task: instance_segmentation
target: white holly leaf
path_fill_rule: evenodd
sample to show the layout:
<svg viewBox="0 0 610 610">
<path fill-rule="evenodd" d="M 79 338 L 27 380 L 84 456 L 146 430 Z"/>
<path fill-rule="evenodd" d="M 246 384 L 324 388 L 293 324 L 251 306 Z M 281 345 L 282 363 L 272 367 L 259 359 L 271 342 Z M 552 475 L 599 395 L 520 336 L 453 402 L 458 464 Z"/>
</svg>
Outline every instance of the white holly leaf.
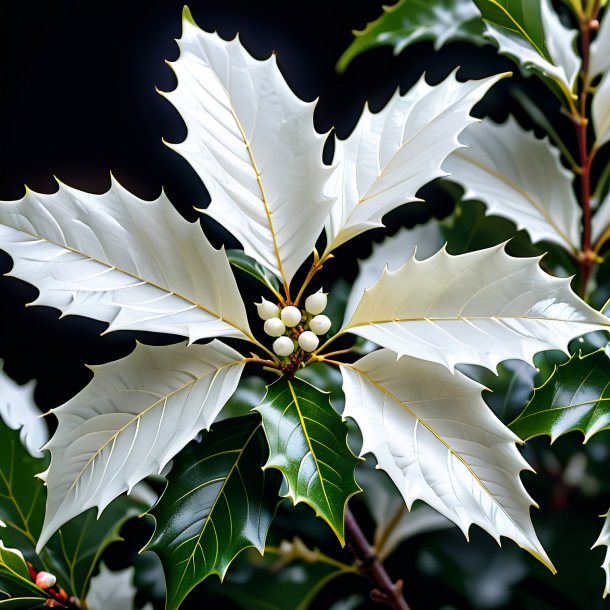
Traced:
<svg viewBox="0 0 610 610">
<path fill-rule="evenodd" d="M 245 253 L 289 281 L 312 250 L 321 232 L 333 201 L 322 192 L 332 169 L 322 164 L 323 137 L 313 129 L 314 103 L 305 103 L 292 92 L 280 73 L 274 56 L 264 61 L 255 60 L 241 45 L 238 38 L 228 41 L 200 29 L 185 8 L 182 37 L 178 42 L 181 53 L 177 61 L 170 64 L 176 73 L 178 85 L 174 91 L 164 94 L 179 111 L 188 129 L 186 141 L 170 146 L 188 160 L 203 181 L 211 196 L 211 205 L 204 211 L 236 236 L 243 245 Z"/>
<path fill-rule="evenodd" d="M 99 573 L 91 579 L 90 588 L 86 598 L 87 606 L 90 610 L 134 610 L 135 606 L 135 598 L 137 591 L 133 581 L 136 568 L 132 567 L 117 571 L 112 571 L 108 569 L 104 563 L 101 563 Z"/>
<path fill-rule="evenodd" d="M 598 76 L 607 72 L 610 70 L 610 9 L 606 7 L 599 29 L 593 42 L 590 47 L 590 59 L 589 70 L 590 78 L 593 79 Z"/>
<path fill-rule="evenodd" d="M 35 383 L 33 380 L 21 386 L 16 383 L 2 370 L 3 363 L 0 359 L 0 416 L 6 425 L 14 430 L 20 430 L 20 440 L 32 456 L 39 457 L 43 455 L 40 449 L 47 441 L 49 434 L 47 425 L 41 417 L 41 413 L 34 400 Z"/>
<path fill-rule="evenodd" d="M 380 243 L 373 245 L 373 251 L 369 258 L 359 261 L 359 271 L 349 295 L 344 316 L 344 324 L 349 320 L 367 288 L 373 285 L 379 278 L 386 265 L 391 272 L 404 264 L 417 250 L 417 256 L 419 260 L 423 260 L 431 256 L 439 250 L 444 242 L 438 223 L 434 220 L 426 224 L 417 226 L 412 229 L 401 229 L 394 236 L 386 238 Z"/>
<path fill-rule="evenodd" d="M 453 523 L 437 511 L 424 504 L 419 504 L 409 512 L 402 497 L 390 479 L 376 470 L 368 467 L 368 461 L 357 470 L 357 479 L 364 492 L 361 497 L 368 509 L 375 523 L 374 542 L 373 546 L 379 558 L 382 562 L 388 557 L 405 541 L 417 535 L 453 527 Z"/>
<path fill-rule="evenodd" d="M 556 243 L 573 252 L 578 251 L 582 213 L 575 196 L 572 185 L 574 175 L 561 164 L 559 152 L 547 139 L 538 140 L 533 133 L 524 130 L 510 117 L 506 123 L 499 125 L 487 119 L 469 128 L 461 138 L 466 147 L 455 152 L 442 165 L 450 174 L 448 179 L 457 183 L 465 189 L 463 200 L 477 199 L 486 204 L 488 214 L 503 216 L 516 224 L 518 229 L 526 229 L 534 242 L 544 240 Z"/>
<path fill-rule="evenodd" d="M 592 219 L 592 239 L 594 243 L 598 241 L 610 227 L 610 193 L 609 191 L 595 212 Z"/>
<path fill-rule="evenodd" d="M 15 265 L 9 274 L 29 282 L 40 290 L 40 297 L 33 303 L 58 308 L 66 315 L 75 314 L 109 322 L 108 330 L 128 329 L 170 333 L 188 337 L 190 341 L 215 336 L 226 336 L 251 339 L 245 309 L 224 250 L 214 250 L 197 223 L 192 224 L 183 219 L 164 195 L 151 202 L 138 199 L 113 179 L 110 190 L 102 195 L 94 195 L 60 184 L 58 193 L 47 195 L 28 190 L 22 200 L 0 203 L 0 247 L 12 256 Z"/>
<path fill-rule="evenodd" d="M 409 508 L 416 499 L 423 500 L 458 525 L 467 537 L 470 524 L 477 524 L 500 542 L 500 536 L 508 536 L 554 571 L 552 564 L 537 538 L 529 514 L 529 507 L 534 504 L 519 479 L 519 471 L 530 468 L 515 447 L 519 439 L 496 418 L 481 397 L 482 386 L 457 371 L 453 374 L 440 365 L 408 357 L 396 361 L 396 355 L 388 350 L 379 350 L 350 365 L 341 365 L 346 403 L 344 416 L 354 418 L 362 433 L 363 443 L 361 454 L 372 453 L 378 461 L 378 467 L 387 473 L 398 488 Z"/>
<path fill-rule="evenodd" d="M 592 108 L 592 115 L 596 136 L 595 147 L 600 147 L 610 141 L 610 71 L 602 79 L 593 97 Z M 607 33 L 610 37 L 610 32 Z"/>
<path fill-rule="evenodd" d="M 608 512 L 606 515 L 601 515 L 605 518 L 601 533 L 596 541 L 593 545 L 592 548 L 603 546 L 607 547 L 605 556 L 601 567 L 604 571 L 606 579 L 603 595 L 604 599 L 610 592 L 610 517 Z"/>
<path fill-rule="evenodd" d="M 557 278 L 544 273 L 538 265 L 539 258 L 515 258 L 506 254 L 502 245 L 453 257 L 443 250 L 427 260 L 419 261 L 414 257 L 394 272 L 385 270 L 376 284 L 365 292 L 351 319 L 343 329 L 395 351 L 399 355 L 408 355 L 440 363 L 452 370 L 457 363 L 476 364 L 495 370 L 499 361 L 515 358 L 531 363 L 535 353 L 548 349 L 560 349 L 567 352 L 567 343 L 575 337 L 594 330 L 607 330 L 610 326 L 610 320 L 590 307 L 572 292 L 569 278 Z"/>
<path fill-rule="evenodd" d="M 69 519 L 94 506 L 102 510 L 116 497 L 147 476 L 160 473 L 169 460 L 203 429 L 208 429 L 237 386 L 244 365 L 243 358 L 237 351 L 215 340 L 207 345 L 172 345 L 163 347 L 138 344 L 133 353 L 123 359 L 92 368 L 94 376 L 90 384 L 68 402 L 53 411 L 58 419 L 58 429 L 45 448 L 51 451 L 51 466 L 44 476 L 48 490 L 45 520 L 37 549 L 41 549 L 52 534 Z"/>
<path fill-rule="evenodd" d="M 499 4 L 495 1 L 477 0 L 477 4 L 486 20 L 487 36 L 498 44 L 499 52 L 512 58 L 525 69 L 533 70 L 550 79 L 557 84 L 566 97 L 571 97 L 580 69 L 580 59 L 574 48 L 578 31 L 564 27 L 549 0 L 541 0 L 538 18 L 536 18 L 536 9 L 530 6 L 531 0 L 521 0 L 508 9 L 499 10 Z M 502 23 L 495 23 L 492 13 L 502 14 Z M 543 49 L 538 38 L 542 38 Z"/>
<path fill-rule="evenodd" d="M 462 83 L 456 80 L 455 72 L 437 86 L 428 85 L 423 76 L 406 95 L 395 94 L 383 110 L 374 115 L 366 107 L 353 133 L 345 140 L 336 140 L 334 162 L 336 169 L 328 187 L 337 200 L 326 223 L 327 253 L 359 234 L 370 229 L 383 226 L 382 216 L 404 203 L 418 201 L 415 195 L 418 189 L 435 178 L 446 175 L 440 164 L 452 152 L 461 146 L 457 137 L 466 127 L 477 120 L 469 115 L 471 109 L 504 74 Z"/>
</svg>

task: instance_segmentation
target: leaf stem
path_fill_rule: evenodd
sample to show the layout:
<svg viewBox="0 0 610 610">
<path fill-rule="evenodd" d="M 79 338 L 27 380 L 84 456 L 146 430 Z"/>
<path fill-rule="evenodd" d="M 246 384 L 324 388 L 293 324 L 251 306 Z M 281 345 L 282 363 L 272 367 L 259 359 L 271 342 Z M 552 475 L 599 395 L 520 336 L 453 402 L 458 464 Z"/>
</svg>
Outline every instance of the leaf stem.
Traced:
<svg viewBox="0 0 610 610">
<path fill-rule="evenodd" d="M 320 259 L 317 251 L 314 247 L 314 260 L 310 269 L 294 301 L 294 306 L 298 306 L 300 300 L 306 288 L 315 275 L 323 266 L 326 261 L 334 256 L 331 254 L 327 254 Z"/>
<path fill-rule="evenodd" d="M 571 117 L 575 127 L 578 145 L 580 164 L 581 196 L 583 211 L 583 225 L 582 250 L 579 256 L 580 282 L 580 292 L 583 299 L 586 297 L 588 284 L 593 266 L 597 258 L 591 247 L 591 166 L 596 151 L 588 151 L 587 138 L 588 119 L 587 114 L 587 99 L 590 88 L 590 80 L 589 71 L 591 32 L 597 25 L 596 17 L 599 10 L 599 1 L 594 1 L 589 11 L 578 20 L 581 34 L 581 45 L 582 65 L 581 70 L 582 88 L 579 98 L 579 109 L 571 109 Z"/>
<path fill-rule="evenodd" d="M 367 540 L 351 510 L 346 506 L 345 520 L 346 536 L 347 544 L 357 558 L 359 572 L 370 580 L 376 586 L 370 593 L 371 599 L 394 610 L 410 610 L 403 596 L 402 590 L 403 586 L 402 579 L 395 583 L 391 580 L 378 556 Z"/>
</svg>

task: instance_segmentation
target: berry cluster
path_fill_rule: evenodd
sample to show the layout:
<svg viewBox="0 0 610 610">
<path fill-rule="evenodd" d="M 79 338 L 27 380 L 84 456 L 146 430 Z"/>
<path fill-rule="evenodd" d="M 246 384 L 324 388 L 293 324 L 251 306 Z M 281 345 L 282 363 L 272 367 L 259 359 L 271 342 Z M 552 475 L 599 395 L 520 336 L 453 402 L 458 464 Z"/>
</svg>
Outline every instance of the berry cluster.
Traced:
<svg viewBox="0 0 610 610">
<path fill-rule="evenodd" d="M 277 305 L 263 298 L 261 303 L 256 303 L 258 315 L 264 321 L 264 332 L 271 337 L 276 337 L 272 347 L 275 354 L 284 357 L 290 356 L 298 347 L 308 353 L 313 352 L 319 345 L 319 336 L 327 333 L 331 326 L 331 321 L 327 316 L 322 314 L 327 304 L 327 295 L 320 290 L 306 298 L 304 311 L 292 305 L 281 308 Z"/>
</svg>

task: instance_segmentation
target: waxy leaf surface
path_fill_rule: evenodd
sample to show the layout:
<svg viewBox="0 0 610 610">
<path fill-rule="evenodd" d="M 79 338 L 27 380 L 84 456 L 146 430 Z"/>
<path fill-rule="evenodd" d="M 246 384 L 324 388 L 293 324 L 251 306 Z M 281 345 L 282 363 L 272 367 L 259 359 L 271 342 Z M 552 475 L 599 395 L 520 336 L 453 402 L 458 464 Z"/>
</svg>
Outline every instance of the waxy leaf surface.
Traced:
<svg viewBox="0 0 610 610">
<path fill-rule="evenodd" d="M 34 401 L 34 391 L 35 383 L 31 381 L 21 386 L 14 382 L 2 369 L 2 362 L 0 359 L 0 415 L 6 425 L 15 430 L 20 430 L 20 439 L 32 456 L 39 457 L 43 455 L 40 449 L 48 439 L 49 434 L 47 426 L 41 415 L 40 411 Z"/>
<path fill-rule="evenodd" d="M 363 438 L 362 454 L 373 453 L 379 467 L 387 473 L 399 490 L 409 508 L 416 499 L 423 500 L 458 525 L 467 536 L 470 524 L 477 524 L 500 542 L 500 536 L 509 537 L 553 570 L 553 566 L 537 538 L 528 511 L 533 503 L 519 479 L 520 471 L 529 467 L 516 448 L 517 437 L 500 422 L 483 401 L 481 394 L 483 387 L 456 371 L 453 375 L 444 366 L 405 356 L 397 361 L 393 351 L 379 350 L 350 365 L 342 365 L 343 387 L 346 397 L 345 415 L 353 418 L 360 428 Z"/>
<path fill-rule="evenodd" d="M 419 41 L 432 40 L 436 51 L 448 42 L 454 40 L 467 40 L 481 45 L 488 42 L 483 36 L 484 28 L 480 13 L 471 0 L 400 0 L 395 4 L 382 6 L 383 12 L 379 18 L 368 24 L 362 31 L 354 31 L 355 38 L 338 61 L 337 68 L 342 73 L 354 58 L 367 50 L 381 46 L 392 46 L 394 54 L 397 55 L 410 45 Z"/>
<path fill-rule="evenodd" d="M 564 98 L 570 98 L 580 67 L 580 60 L 574 49 L 577 32 L 564 27 L 549 0 L 474 0 L 487 24 L 488 35 L 498 44 L 500 53 L 508 55 L 523 67 L 539 74 L 557 94 Z"/>
<path fill-rule="evenodd" d="M 244 306 L 225 254 L 211 246 L 198 225 L 185 221 L 163 194 L 155 201 L 143 201 L 128 192 L 113 179 L 111 189 L 103 195 L 93 195 L 60 184 L 58 193 L 47 195 L 28 191 L 22 200 L 0 203 L 0 247 L 12 256 L 15 265 L 9 274 L 31 283 L 41 291 L 34 304 L 53 306 L 67 314 L 82 315 L 109 323 L 109 330 L 127 329 L 169 333 L 187 337 L 190 341 L 215 336 L 228 336 L 246 339 L 251 338 Z"/>
<path fill-rule="evenodd" d="M 346 444 L 347 425 L 331 406 L 328 394 L 297 378 L 290 380 L 283 378 L 268 386 L 267 393 L 261 405 L 257 407 L 263 418 L 263 425 L 269 446 L 270 454 L 265 468 L 277 468 L 284 475 L 288 488 L 287 494 L 294 503 L 305 502 L 330 525 L 342 544 L 344 543 L 344 517 L 345 507 L 350 497 L 360 491 L 354 477 L 354 471 L 358 461 Z"/>
<path fill-rule="evenodd" d="M 600 147 L 610 141 L 610 72 L 603 77 L 594 95 L 592 105 L 592 114 L 596 135 L 596 146 Z"/>
<path fill-rule="evenodd" d="M 606 7 L 601 20 L 599 29 L 590 47 L 590 60 L 589 71 L 591 78 L 604 74 L 610 70 L 610 10 Z"/>
<path fill-rule="evenodd" d="M 167 582 L 167 609 L 177 609 L 190 590 L 211 574 L 216 574 L 222 579 L 234 558 L 244 549 L 254 546 L 262 555 L 268 530 L 276 508 L 281 477 L 275 472 L 262 470 L 268 454 L 267 445 L 258 414 L 218 422 L 203 437 L 200 443 L 190 445 L 175 459 L 166 489 L 159 502 L 150 512 L 156 522 L 155 532 L 147 548 L 156 552 L 162 560 Z"/>
<path fill-rule="evenodd" d="M 545 434 L 551 436 L 551 442 L 567 432 L 579 430 L 584 434 L 586 441 L 597 432 L 610 427 L 610 360 L 606 351 L 602 349 L 582 357 L 575 353 L 568 362 L 558 367 L 542 386 L 534 390 L 533 396 L 523 411 L 510 425 L 511 430 L 525 441 L 533 437 Z"/>
<path fill-rule="evenodd" d="M 447 174 L 441 168 L 441 164 L 451 152 L 461 147 L 457 137 L 467 126 L 476 121 L 469 113 L 474 105 L 481 99 L 493 84 L 506 75 L 498 75 L 479 80 L 459 82 L 454 73 L 437 85 L 431 87 L 423 76 L 412 89 L 402 96 L 397 92 L 380 112 L 372 113 L 366 107 L 352 134 L 345 140 L 337 140 L 335 144 L 334 164 L 336 168 L 328 187 L 337 198 L 326 224 L 328 243 L 325 252 L 329 252 L 350 239 L 370 229 L 383 226 L 382 217 L 401 204 L 418 200 L 415 195 L 418 189 L 432 180 Z"/>
<path fill-rule="evenodd" d="M 264 61 L 255 60 L 243 47 L 238 38 L 228 41 L 199 29 L 185 8 L 179 59 L 171 64 L 178 79 L 177 89 L 165 95 L 179 111 L 188 129 L 186 141 L 170 146 L 185 157 L 203 181 L 211 196 L 211 203 L 205 212 L 235 235 L 243 245 L 245 253 L 278 274 L 288 282 L 313 249 L 333 201 L 322 193 L 331 169 L 321 163 L 324 137 L 315 131 L 313 125 L 314 103 L 305 103 L 292 92 L 277 67 L 275 55 Z"/>
<path fill-rule="evenodd" d="M 534 242 L 545 240 L 559 244 L 569 251 L 575 252 L 579 249 L 581 218 L 582 214 L 573 190 L 573 174 L 561 164 L 558 150 L 551 146 L 548 140 L 539 140 L 533 134 L 522 129 L 511 117 L 506 123 L 499 125 L 487 120 L 472 126 L 460 138 L 467 147 L 454 152 L 442 165 L 450 174 L 448 179 L 457 183 L 464 188 L 463 200 L 477 199 L 485 203 L 488 214 L 503 216 L 516 224 L 518 229 L 526 229 Z"/>
<path fill-rule="evenodd" d="M 92 368 L 94 376 L 91 382 L 75 397 L 54 411 L 58 418 L 58 429 L 46 447 L 51 453 L 51 466 L 45 475 L 48 491 L 45 521 L 38 545 L 41 549 L 53 532 L 75 515 L 95 506 L 102 510 L 117 496 L 130 489 L 146 476 L 160 473 L 169 460 L 203 429 L 209 427 L 236 387 L 244 367 L 242 355 L 216 340 L 206 345 L 137 346 L 133 353 L 120 360 Z"/>
<path fill-rule="evenodd" d="M 498 362 L 516 357 L 530 363 L 535 353 L 548 349 L 560 349 L 566 352 L 569 340 L 585 333 L 610 328 L 610 320 L 590 307 L 572 292 L 569 279 L 552 277 L 541 270 L 537 258 L 513 258 L 500 246 L 456 256 L 449 255 L 444 249 L 423 262 L 413 257 L 395 272 L 385 270 L 376 284 L 366 291 L 352 317 L 343 329 L 388 348 L 400 355 L 408 355 L 440 363 L 452 370 L 457 363 L 476 364 L 495 370 Z"/>
<path fill-rule="evenodd" d="M 610 518 L 609 514 L 606 514 L 603 526 L 600 535 L 594 544 L 592 548 L 603 546 L 607 547 L 605 556 L 601 567 L 604 571 L 605 575 L 605 585 L 603 593 L 603 599 L 610 593 Z"/>
<path fill-rule="evenodd" d="M 435 254 L 442 246 L 444 242 L 440 227 L 436 220 L 424 225 L 417 226 L 412 229 L 401 229 L 394 236 L 385 238 L 380 244 L 373 244 L 373 249 L 369 258 L 359 262 L 359 272 L 351 288 L 344 315 L 344 324 L 349 320 L 366 290 L 378 280 L 386 266 L 391 272 L 403 265 L 416 251 L 418 260 L 423 260 Z"/>
</svg>

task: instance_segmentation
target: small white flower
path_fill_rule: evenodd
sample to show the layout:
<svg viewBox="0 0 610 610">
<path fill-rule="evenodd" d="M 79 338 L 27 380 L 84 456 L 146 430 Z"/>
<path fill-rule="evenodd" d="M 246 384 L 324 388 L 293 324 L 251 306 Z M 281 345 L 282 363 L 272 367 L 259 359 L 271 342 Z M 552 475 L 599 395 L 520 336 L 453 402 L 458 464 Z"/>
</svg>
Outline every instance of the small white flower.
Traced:
<svg viewBox="0 0 610 610">
<path fill-rule="evenodd" d="M 264 326 L 264 332 L 268 335 L 272 337 L 280 337 L 285 333 L 286 327 L 282 320 L 276 317 L 269 319 L 265 321 Z"/>
<path fill-rule="evenodd" d="M 285 336 L 281 336 L 274 341 L 273 346 L 273 352 L 279 356 L 288 356 L 293 353 L 295 347 L 293 342 L 290 338 Z"/>
<path fill-rule="evenodd" d="M 305 304 L 305 308 L 307 312 L 313 315 L 319 314 L 323 312 L 326 307 L 327 303 L 327 295 L 320 289 L 319 291 L 307 297 Z"/>
<path fill-rule="evenodd" d="M 309 322 L 309 328 L 317 335 L 322 335 L 326 334 L 329 330 L 331 326 L 331 320 L 325 315 L 317 315 Z"/>
<path fill-rule="evenodd" d="M 312 352 L 318 347 L 319 341 L 318 337 L 314 333 L 310 331 L 305 331 L 299 335 L 298 342 L 300 347 L 306 352 Z"/>
<path fill-rule="evenodd" d="M 281 320 L 286 326 L 290 328 L 295 326 L 300 323 L 302 316 L 302 312 L 296 307 L 292 306 L 288 306 L 283 308 L 281 312 Z"/>
<path fill-rule="evenodd" d="M 279 317 L 280 311 L 278 306 L 262 297 L 261 303 L 255 303 L 259 317 L 265 321 L 270 319 Z"/>
<path fill-rule="evenodd" d="M 47 572 L 41 571 L 36 576 L 36 585 L 41 589 L 45 590 L 52 587 L 56 584 L 56 579 L 55 575 Z"/>
</svg>

